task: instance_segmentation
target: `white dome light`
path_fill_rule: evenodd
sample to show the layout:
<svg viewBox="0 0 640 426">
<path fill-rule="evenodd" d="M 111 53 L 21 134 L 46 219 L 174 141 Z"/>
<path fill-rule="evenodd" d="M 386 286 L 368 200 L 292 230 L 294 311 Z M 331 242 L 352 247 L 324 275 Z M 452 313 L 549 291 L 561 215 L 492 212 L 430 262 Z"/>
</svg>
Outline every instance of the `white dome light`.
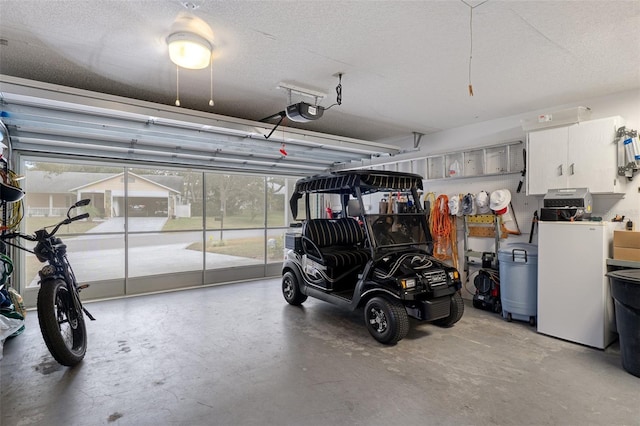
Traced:
<svg viewBox="0 0 640 426">
<path fill-rule="evenodd" d="M 167 36 L 167 41 L 169 49 L 169 53 L 171 61 L 182 68 L 193 69 L 202 69 L 206 67 L 210 64 L 212 49 L 211 43 L 199 35 L 189 32 L 177 32 Z"/>
</svg>

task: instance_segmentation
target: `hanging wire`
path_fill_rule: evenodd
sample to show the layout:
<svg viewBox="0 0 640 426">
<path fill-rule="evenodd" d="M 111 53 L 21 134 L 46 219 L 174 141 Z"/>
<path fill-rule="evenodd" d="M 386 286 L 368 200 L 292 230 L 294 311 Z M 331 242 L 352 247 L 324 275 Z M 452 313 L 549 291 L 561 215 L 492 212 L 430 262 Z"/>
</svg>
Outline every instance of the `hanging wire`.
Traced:
<svg viewBox="0 0 640 426">
<path fill-rule="evenodd" d="M 342 85 L 341 83 L 342 73 L 338 74 L 339 79 L 339 83 L 336 87 L 336 103 L 333 104 L 324 109 L 326 110 L 325 111 L 331 108 L 336 105 L 341 105 L 342 101 Z"/>
<path fill-rule="evenodd" d="M 179 107 L 180 106 L 179 93 L 179 67 L 180 66 L 176 65 L 176 98 L 175 105 Z"/>
<path fill-rule="evenodd" d="M 282 156 L 285 157 L 288 155 L 285 144 L 285 128 L 283 124 L 282 131 L 282 140 L 281 147 L 279 151 Z M 284 117 L 283 122 L 284 124 L 286 121 L 286 117 Z"/>
<path fill-rule="evenodd" d="M 469 65 L 468 76 L 468 85 L 469 95 L 473 97 L 473 88 L 471 79 L 472 69 L 473 44 L 473 8 L 470 8 L 470 19 L 469 23 L 470 29 L 470 47 L 469 62 L 468 67 Z"/>
<path fill-rule="evenodd" d="M 470 33 L 470 51 L 469 55 L 468 86 L 469 96 L 474 96 L 473 90 L 471 74 L 472 76 L 472 67 L 473 45 L 473 10 L 478 7 L 490 0 L 485 0 L 478 4 L 474 6 L 471 5 L 464 0 L 459 0 L 463 3 L 470 8 L 470 19 L 469 23 Z"/>
</svg>

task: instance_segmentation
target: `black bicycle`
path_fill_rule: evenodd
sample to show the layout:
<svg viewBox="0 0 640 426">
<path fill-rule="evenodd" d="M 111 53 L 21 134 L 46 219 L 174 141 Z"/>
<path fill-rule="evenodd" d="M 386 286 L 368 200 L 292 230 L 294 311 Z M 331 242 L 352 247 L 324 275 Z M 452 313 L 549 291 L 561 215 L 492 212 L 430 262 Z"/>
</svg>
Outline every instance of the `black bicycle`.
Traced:
<svg viewBox="0 0 640 426">
<path fill-rule="evenodd" d="M 40 328 L 47 347 L 56 361 L 65 366 L 73 366 L 81 362 L 85 355 L 87 346 L 87 333 L 83 313 L 91 320 L 96 320 L 82 305 L 79 295 L 80 291 L 89 285 L 79 285 L 67 257 L 66 246 L 61 239 L 55 236 L 60 227 L 89 217 L 88 212 L 72 217 L 70 216 L 72 209 L 90 204 L 90 199 L 84 199 L 77 202 L 69 208 L 65 219 L 59 223 L 35 231 L 34 235 L 29 235 L 18 233 L 7 233 L 0 236 L 7 244 L 34 254 L 40 262 L 47 263 L 39 272 L 40 282 L 40 288 L 37 299 L 37 309 Z M 37 243 L 32 250 L 7 241 L 16 238 L 20 238 Z M 52 227 L 53 231 L 46 230 Z"/>
</svg>

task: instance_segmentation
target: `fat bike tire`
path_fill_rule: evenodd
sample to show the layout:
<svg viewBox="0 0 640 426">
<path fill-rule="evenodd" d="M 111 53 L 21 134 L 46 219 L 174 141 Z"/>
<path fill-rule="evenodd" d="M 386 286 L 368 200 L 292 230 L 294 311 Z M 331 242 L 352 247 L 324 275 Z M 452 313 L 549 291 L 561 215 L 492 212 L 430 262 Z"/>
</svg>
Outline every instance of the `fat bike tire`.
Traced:
<svg viewBox="0 0 640 426">
<path fill-rule="evenodd" d="M 62 365 L 72 367 L 81 362 L 85 355 L 87 346 L 87 336 L 86 327 L 82 311 L 76 311 L 73 301 L 73 296 L 69 291 L 66 282 L 60 279 L 56 279 L 42 283 L 38 293 L 37 308 L 39 323 L 42 335 L 46 345 L 54 359 Z"/>
</svg>

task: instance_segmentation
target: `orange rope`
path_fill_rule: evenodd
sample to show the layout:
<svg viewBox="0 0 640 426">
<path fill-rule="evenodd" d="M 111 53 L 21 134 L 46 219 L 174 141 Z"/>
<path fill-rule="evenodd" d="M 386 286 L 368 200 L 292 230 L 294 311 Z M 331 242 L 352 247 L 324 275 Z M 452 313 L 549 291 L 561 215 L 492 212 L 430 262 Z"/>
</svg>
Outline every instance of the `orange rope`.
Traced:
<svg viewBox="0 0 640 426">
<path fill-rule="evenodd" d="M 450 214 L 448 204 L 448 197 L 445 195 L 440 195 L 436 200 L 436 206 L 432 214 L 433 220 L 434 253 L 434 257 L 440 260 L 450 259 L 450 245 L 451 223 Z"/>
<path fill-rule="evenodd" d="M 433 235 L 433 216 L 435 209 L 436 203 L 435 198 L 435 194 L 432 192 L 430 192 L 425 195 L 425 201 L 429 201 L 429 219 L 428 224 L 431 235 Z"/>
<path fill-rule="evenodd" d="M 451 231 L 450 236 L 453 265 L 456 269 L 459 269 L 459 260 L 457 240 L 457 217 L 454 215 L 450 216 L 451 224 Z"/>
</svg>

